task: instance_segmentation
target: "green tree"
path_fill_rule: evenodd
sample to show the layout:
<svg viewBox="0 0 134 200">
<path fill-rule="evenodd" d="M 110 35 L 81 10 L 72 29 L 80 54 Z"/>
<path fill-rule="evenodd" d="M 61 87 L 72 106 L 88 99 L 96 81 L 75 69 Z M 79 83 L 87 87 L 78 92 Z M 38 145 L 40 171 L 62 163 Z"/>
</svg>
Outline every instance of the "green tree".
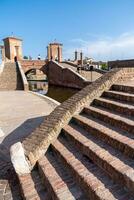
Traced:
<svg viewBox="0 0 134 200">
<path fill-rule="evenodd" d="M 28 59 L 28 56 L 24 56 L 23 59 Z"/>
<path fill-rule="evenodd" d="M 101 69 L 104 70 L 108 70 L 108 66 L 107 63 L 102 63 L 101 65 Z"/>
</svg>

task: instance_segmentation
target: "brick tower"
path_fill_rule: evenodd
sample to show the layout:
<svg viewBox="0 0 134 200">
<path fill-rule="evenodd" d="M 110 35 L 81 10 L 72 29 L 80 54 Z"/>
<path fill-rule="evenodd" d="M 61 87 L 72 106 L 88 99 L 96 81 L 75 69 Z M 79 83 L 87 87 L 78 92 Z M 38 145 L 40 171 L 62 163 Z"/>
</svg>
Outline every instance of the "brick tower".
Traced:
<svg viewBox="0 0 134 200">
<path fill-rule="evenodd" d="M 62 45 L 63 44 L 59 43 L 53 42 L 55 43 L 50 43 L 47 47 L 47 57 L 49 61 L 52 60 L 59 61 L 57 62 L 62 62 Z"/>
<path fill-rule="evenodd" d="M 18 60 L 22 60 L 22 40 L 14 37 L 8 37 L 4 39 L 3 38 L 5 50 L 5 57 L 10 60 L 13 61 L 14 61 L 14 60 L 16 56 Z"/>
</svg>

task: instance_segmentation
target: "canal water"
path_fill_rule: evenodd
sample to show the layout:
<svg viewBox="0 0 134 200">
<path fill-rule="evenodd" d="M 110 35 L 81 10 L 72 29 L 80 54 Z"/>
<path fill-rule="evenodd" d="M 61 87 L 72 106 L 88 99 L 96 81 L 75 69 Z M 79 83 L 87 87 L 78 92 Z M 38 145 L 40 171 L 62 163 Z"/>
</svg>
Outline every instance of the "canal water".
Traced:
<svg viewBox="0 0 134 200">
<path fill-rule="evenodd" d="M 61 103 L 68 99 L 70 97 L 74 94 L 78 92 L 79 91 L 78 89 L 74 89 L 65 87 L 55 86 L 49 85 L 48 82 L 43 80 L 44 81 L 36 81 L 30 80 L 30 81 L 28 80 L 29 85 L 29 89 L 32 91 L 37 92 L 41 94 L 45 95 L 52 98 L 53 99 Z"/>
</svg>

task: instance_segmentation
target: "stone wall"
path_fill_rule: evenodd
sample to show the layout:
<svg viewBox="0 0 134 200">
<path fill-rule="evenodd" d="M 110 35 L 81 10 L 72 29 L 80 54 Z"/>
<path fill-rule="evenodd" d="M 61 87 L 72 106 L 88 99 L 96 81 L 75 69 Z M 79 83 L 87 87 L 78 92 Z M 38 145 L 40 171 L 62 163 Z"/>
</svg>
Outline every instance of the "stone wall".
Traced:
<svg viewBox="0 0 134 200">
<path fill-rule="evenodd" d="M 130 67 L 128 68 L 134 67 L 134 59 L 130 59 L 132 60 L 120 60 L 112 61 L 108 61 L 108 68 L 110 69 L 115 68 L 119 68 Z"/>
<path fill-rule="evenodd" d="M 62 66 L 56 62 L 52 61 L 50 61 L 48 67 L 48 79 L 50 84 L 55 85 L 63 86 L 68 87 L 81 89 L 85 86 L 89 84 L 91 83 L 87 81 L 85 81 L 87 80 L 80 75 L 74 71 L 69 68 L 66 68 Z"/>
<path fill-rule="evenodd" d="M 133 68 L 129 69 L 123 68 L 125 69 L 114 69 L 107 73 L 103 76 L 90 85 L 89 85 L 84 88 L 79 92 L 64 102 L 59 106 L 48 116 L 47 117 L 41 125 L 33 131 L 31 135 L 26 138 L 23 142 L 23 146 L 25 150 L 25 154 L 30 165 L 33 166 L 36 162 L 47 150 L 50 144 L 54 141 L 55 141 L 63 127 L 68 124 L 71 119 L 73 115 L 80 112 L 85 106 L 90 105 L 91 102 L 96 98 L 100 97 L 103 92 L 107 90 L 121 77 L 125 75 L 128 71 L 130 72 L 134 72 Z"/>
</svg>

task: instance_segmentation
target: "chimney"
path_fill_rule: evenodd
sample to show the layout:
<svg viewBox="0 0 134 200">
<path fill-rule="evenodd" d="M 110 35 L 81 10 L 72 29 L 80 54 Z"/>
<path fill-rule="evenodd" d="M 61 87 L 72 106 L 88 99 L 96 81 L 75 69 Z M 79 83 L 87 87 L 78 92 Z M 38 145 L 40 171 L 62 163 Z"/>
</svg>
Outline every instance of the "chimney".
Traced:
<svg viewBox="0 0 134 200">
<path fill-rule="evenodd" d="M 78 53 L 79 52 L 75 51 L 75 61 L 79 60 L 78 59 Z"/>
<path fill-rule="evenodd" d="M 83 66 L 83 52 L 81 50 L 80 54 L 80 58 L 81 66 Z"/>
</svg>

